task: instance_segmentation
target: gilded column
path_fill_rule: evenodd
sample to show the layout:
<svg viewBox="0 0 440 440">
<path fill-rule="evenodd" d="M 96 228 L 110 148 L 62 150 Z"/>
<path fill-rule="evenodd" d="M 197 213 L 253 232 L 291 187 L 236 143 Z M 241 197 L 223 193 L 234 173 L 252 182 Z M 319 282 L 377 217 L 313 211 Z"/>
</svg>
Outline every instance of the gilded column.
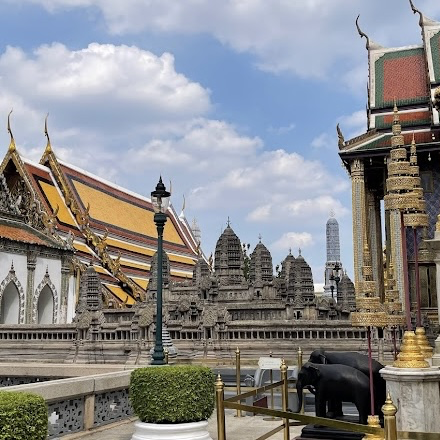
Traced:
<svg viewBox="0 0 440 440">
<path fill-rule="evenodd" d="M 61 268 L 61 285 L 60 302 L 60 306 L 59 323 L 66 323 L 67 319 L 68 294 L 69 288 L 69 280 L 71 269 L 71 259 L 67 256 L 63 256 L 61 262 L 62 263 Z"/>
<path fill-rule="evenodd" d="M 359 287 L 359 283 L 363 280 L 362 272 L 363 260 L 363 244 L 364 230 L 363 228 L 366 222 L 365 201 L 365 191 L 364 168 L 363 160 L 359 159 L 353 159 L 350 165 L 350 171 L 352 183 L 352 206 L 353 228 L 353 242 L 354 264 L 354 283 L 357 289 Z"/>
<path fill-rule="evenodd" d="M 36 252 L 30 250 L 27 255 L 27 283 L 25 304 L 23 305 L 25 308 L 25 324 L 32 324 L 32 302 L 34 294 L 35 272 L 37 256 Z"/>
</svg>

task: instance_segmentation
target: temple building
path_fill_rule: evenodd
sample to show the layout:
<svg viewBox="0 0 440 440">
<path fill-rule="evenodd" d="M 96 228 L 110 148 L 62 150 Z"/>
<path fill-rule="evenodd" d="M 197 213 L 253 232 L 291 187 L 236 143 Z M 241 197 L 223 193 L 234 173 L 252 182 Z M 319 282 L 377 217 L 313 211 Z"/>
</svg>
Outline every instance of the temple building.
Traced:
<svg viewBox="0 0 440 440">
<path fill-rule="evenodd" d="M 101 292 L 104 308 L 128 308 L 144 300 L 157 243 L 157 233 L 153 218 L 153 209 L 149 199 L 131 192 L 60 160 L 54 155 L 46 127 L 47 145 L 38 164 L 19 155 L 7 117 L 11 141 L 6 154 L 0 165 L 0 323 L 61 323 L 72 322 L 79 296 L 81 275 L 91 265 L 98 274 L 101 284 Z M 167 256 L 169 280 L 181 280 L 191 278 L 199 253 L 200 244 L 184 216 L 179 217 L 171 206 L 164 232 L 164 247 Z"/>
<path fill-rule="evenodd" d="M 364 277 L 363 271 L 366 255 L 371 256 L 372 278 L 376 283 L 376 290 L 383 301 L 385 293 L 384 273 L 389 273 L 400 294 L 400 301 L 405 305 L 405 286 L 409 288 L 411 309 L 416 310 L 416 266 L 420 277 L 421 295 L 421 307 L 425 320 L 438 322 L 438 300 L 440 292 L 438 257 L 436 253 L 437 234 L 440 230 L 440 171 L 438 165 L 440 161 L 440 23 L 425 16 L 409 2 L 413 12 L 417 15 L 422 39 L 414 46 L 385 48 L 372 40 L 360 27 L 357 20 L 358 32 L 366 41 L 369 70 L 368 75 L 368 90 L 365 133 L 350 140 L 345 141 L 341 128 L 337 126 L 339 141 L 339 155 L 351 177 L 352 187 L 354 272 L 354 281 L 357 291 L 363 285 Z"/>
</svg>

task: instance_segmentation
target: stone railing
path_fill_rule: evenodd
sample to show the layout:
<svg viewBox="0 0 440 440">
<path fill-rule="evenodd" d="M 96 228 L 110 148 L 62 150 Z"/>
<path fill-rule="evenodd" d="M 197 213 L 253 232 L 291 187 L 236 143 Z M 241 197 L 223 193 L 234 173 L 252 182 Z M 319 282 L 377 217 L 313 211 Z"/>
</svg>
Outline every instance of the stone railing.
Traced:
<svg viewBox="0 0 440 440">
<path fill-rule="evenodd" d="M 0 325 L 0 340 L 6 340 L 19 341 L 23 340 L 28 341 L 32 340 L 41 341 L 48 341 L 52 340 L 61 341 L 72 341 L 77 339 L 77 332 L 75 324 L 56 324 L 46 325 L 19 324 L 15 325 Z"/>
<path fill-rule="evenodd" d="M 43 397 L 48 405 L 49 432 L 48 439 L 53 439 L 63 435 L 90 429 L 119 420 L 130 417 L 133 413 L 128 397 L 128 393 L 131 370 L 125 371 L 114 371 L 107 373 L 82 377 L 78 377 L 7 387 L 6 391 L 18 391 L 35 393 Z"/>
</svg>

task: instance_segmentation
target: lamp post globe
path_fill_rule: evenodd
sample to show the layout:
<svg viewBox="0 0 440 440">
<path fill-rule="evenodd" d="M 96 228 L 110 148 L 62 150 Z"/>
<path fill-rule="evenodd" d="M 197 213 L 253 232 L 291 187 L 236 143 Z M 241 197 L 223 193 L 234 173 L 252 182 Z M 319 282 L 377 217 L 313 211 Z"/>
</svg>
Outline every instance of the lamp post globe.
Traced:
<svg viewBox="0 0 440 440">
<path fill-rule="evenodd" d="M 167 220 L 167 211 L 169 204 L 171 193 L 167 191 L 160 175 L 159 183 L 156 186 L 155 190 L 151 192 L 151 202 L 155 213 L 154 216 L 154 221 L 156 225 L 158 237 L 157 248 L 157 290 L 156 299 L 157 303 L 156 316 L 156 326 L 155 343 L 151 365 L 165 365 L 165 358 L 162 340 L 162 299 L 163 277 L 163 236 L 164 226 Z"/>
</svg>

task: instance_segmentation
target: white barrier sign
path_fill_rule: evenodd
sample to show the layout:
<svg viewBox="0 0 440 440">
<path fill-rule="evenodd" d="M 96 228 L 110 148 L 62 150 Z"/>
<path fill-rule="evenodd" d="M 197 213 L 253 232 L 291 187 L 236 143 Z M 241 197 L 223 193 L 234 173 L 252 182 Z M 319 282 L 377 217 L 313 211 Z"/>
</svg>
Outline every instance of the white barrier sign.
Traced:
<svg viewBox="0 0 440 440">
<path fill-rule="evenodd" d="M 262 369 L 274 369 L 279 370 L 281 366 L 282 359 L 281 358 L 269 357 L 260 357 L 258 363 L 259 368 Z"/>
</svg>

